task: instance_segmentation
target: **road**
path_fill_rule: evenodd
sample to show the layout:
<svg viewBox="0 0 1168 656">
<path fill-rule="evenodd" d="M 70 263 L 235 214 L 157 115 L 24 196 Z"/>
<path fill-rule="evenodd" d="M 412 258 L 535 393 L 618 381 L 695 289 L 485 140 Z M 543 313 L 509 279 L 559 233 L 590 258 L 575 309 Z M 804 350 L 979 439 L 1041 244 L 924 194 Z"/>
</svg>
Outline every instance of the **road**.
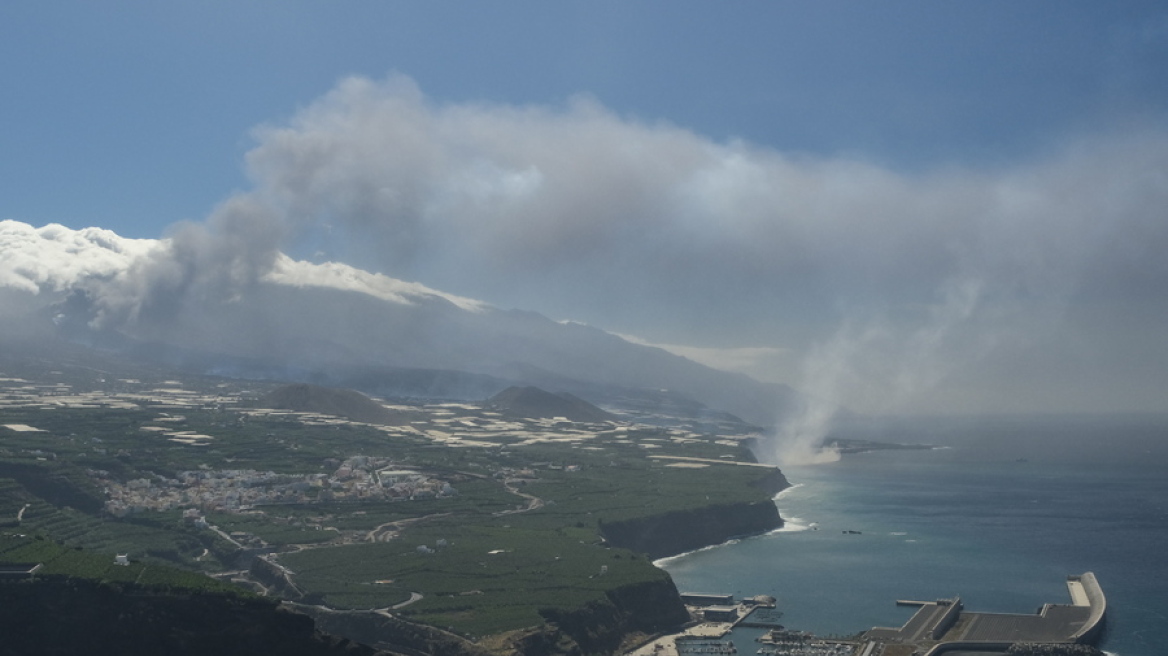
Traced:
<svg viewBox="0 0 1168 656">
<path fill-rule="evenodd" d="M 366 536 L 370 542 L 386 542 L 392 540 L 401 529 L 408 525 L 429 519 L 439 517 L 448 516 L 453 513 L 438 513 L 420 517 L 410 518 L 388 522 L 380 525 L 368 532 Z"/>
<path fill-rule="evenodd" d="M 527 506 L 520 508 L 501 511 L 493 513 L 495 516 L 499 516 L 515 514 L 531 511 L 542 507 L 546 504 L 543 500 L 530 494 L 520 491 L 513 481 L 505 481 L 504 484 L 507 491 L 527 500 Z"/>
</svg>

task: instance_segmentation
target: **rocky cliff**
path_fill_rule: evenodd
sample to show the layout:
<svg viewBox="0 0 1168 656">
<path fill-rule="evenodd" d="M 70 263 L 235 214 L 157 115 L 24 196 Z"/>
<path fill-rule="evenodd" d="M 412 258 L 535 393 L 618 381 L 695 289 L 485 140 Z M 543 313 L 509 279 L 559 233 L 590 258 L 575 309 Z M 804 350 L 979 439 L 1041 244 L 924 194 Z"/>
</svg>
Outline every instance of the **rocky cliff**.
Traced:
<svg viewBox="0 0 1168 656">
<path fill-rule="evenodd" d="M 539 611 L 548 623 L 547 637 L 541 642 L 530 640 L 516 645 L 516 652 L 525 656 L 541 656 L 554 653 L 583 654 L 615 654 L 630 635 L 650 634 L 681 625 L 690 619 L 671 579 L 665 578 L 622 587 L 607 592 L 605 599 L 571 610 L 544 608 Z"/>
<path fill-rule="evenodd" d="M 689 510 L 676 511 L 660 515 L 615 522 L 602 523 L 600 527 L 601 534 L 609 544 L 643 553 L 654 559 L 662 558 L 720 543 L 735 537 L 761 533 L 781 527 L 783 522 L 773 502 L 768 500 L 751 503 L 718 505 Z"/>
<path fill-rule="evenodd" d="M 715 505 L 626 520 L 600 523 L 600 532 L 608 544 L 647 554 L 654 559 L 670 556 L 717 544 L 735 537 L 757 534 L 782 527 L 783 522 L 773 501 L 768 499 L 754 502 Z M 768 494 L 775 494 L 791 485 L 779 470 L 775 470 L 754 484 Z"/>
</svg>

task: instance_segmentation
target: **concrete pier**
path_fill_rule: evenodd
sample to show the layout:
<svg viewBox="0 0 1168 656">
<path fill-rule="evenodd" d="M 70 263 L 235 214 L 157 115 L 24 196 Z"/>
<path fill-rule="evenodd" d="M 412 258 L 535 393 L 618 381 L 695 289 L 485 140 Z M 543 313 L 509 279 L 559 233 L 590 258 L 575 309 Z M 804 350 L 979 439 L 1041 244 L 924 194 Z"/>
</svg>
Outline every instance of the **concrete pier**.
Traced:
<svg viewBox="0 0 1168 656">
<path fill-rule="evenodd" d="M 1088 643 L 1096 638 L 1102 627 L 1106 611 L 1106 600 L 1094 575 L 1089 572 L 1069 577 L 1066 581 L 1072 604 L 1045 604 L 1035 615 L 965 612 L 959 598 L 934 602 L 898 601 L 898 605 L 920 605 L 919 610 L 901 628 L 878 627 L 864 633 L 864 638 L 878 643 L 915 645 L 919 650 L 931 656 L 958 649 L 1004 650 L 1014 643 Z"/>
<path fill-rule="evenodd" d="M 1087 620 L 1071 637 L 1076 642 L 1085 643 L 1094 641 L 1102 630 L 1105 620 L 1107 603 L 1101 587 L 1092 571 L 1081 575 L 1068 577 L 1067 585 L 1070 590 L 1073 602 L 1076 606 L 1080 606 L 1080 600 L 1084 601 L 1090 610 Z"/>
</svg>

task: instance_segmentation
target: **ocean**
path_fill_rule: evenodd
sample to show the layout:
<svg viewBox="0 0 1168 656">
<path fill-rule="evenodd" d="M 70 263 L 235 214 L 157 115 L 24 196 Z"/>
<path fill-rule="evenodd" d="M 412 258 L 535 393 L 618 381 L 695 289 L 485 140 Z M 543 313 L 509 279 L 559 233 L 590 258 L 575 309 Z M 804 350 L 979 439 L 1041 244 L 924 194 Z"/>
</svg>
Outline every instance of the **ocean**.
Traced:
<svg viewBox="0 0 1168 656">
<path fill-rule="evenodd" d="M 967 610 L 1030 613 L 1046 602 L 1069 603 L 1065 576 L 1094 571 L 1108 600 L 1107 626 L 1099 647 L 1118 656 L 1161 656 L 1168 652 L 1168 416 L 1109 417 L 927 418 L 855 422 L 839 427 L 835 436 L 939 446 L 932 450 L 886 451 L 850 454 L 831 464 L 782 468 L 793 486 L 775 498 L 786 525 L 784 529 L 660 561 L 682 591 L 775 596 L 784 626 L 825 635 L 848 635 L 875 626 L 900 626 L 915 609 L 895 606 L 896 599 L 931 600 L 961 596 Z M 741 629 L 734 639 L 748 644 L 761 631 Z"/>
</svg>

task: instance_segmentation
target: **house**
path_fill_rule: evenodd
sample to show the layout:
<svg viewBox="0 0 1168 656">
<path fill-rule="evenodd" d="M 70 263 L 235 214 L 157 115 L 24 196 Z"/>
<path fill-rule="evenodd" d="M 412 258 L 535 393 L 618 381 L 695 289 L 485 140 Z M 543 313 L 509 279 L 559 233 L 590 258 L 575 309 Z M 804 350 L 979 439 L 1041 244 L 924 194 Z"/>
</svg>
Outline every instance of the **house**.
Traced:
<svg viewBox="0 0 1168 656">
<path fill-rule="evenodd" d="M 702 610 L 703 617 L 705 621 L 714 622 L 736 622 L 739 618 L 737 606 L 709 606 Z"/>
</svg>

